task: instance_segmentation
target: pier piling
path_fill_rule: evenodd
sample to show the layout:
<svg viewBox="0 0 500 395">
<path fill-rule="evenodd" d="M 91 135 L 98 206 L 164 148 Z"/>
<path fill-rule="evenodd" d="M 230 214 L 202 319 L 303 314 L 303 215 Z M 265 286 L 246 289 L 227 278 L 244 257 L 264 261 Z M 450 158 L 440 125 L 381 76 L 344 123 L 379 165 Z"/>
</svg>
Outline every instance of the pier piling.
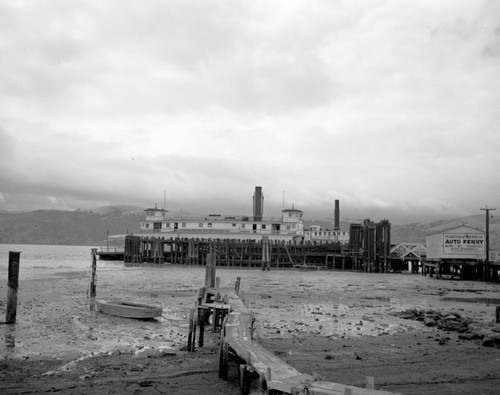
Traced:
<svg viewBox="0 0 500 395">
<path fill-rule="evenodd" d="M 17 297 L 19 277 L 20 252 L 9 251 L 9 255 L 8 276 L 8 294 L 7 298 L 6 319 L 6 324 L 12 324 L 16 323 L 17 307 Z"/>
<path fill-rule="evenodd" d="M 90 303 L 89 307 L 90 311 L 94 311 L 95 309 L 96 286 L 96 278 L 97 280 L 96 271 L 96 266 L 97 266 L 96 262 L 97 250 L 96 248 L 92 248 L 91 251 L 91 261 L 92 259 L 91 268 L 91 275 L 89 287 L 88 292 L 88 296 L 90 299 Z"/>
</svg>

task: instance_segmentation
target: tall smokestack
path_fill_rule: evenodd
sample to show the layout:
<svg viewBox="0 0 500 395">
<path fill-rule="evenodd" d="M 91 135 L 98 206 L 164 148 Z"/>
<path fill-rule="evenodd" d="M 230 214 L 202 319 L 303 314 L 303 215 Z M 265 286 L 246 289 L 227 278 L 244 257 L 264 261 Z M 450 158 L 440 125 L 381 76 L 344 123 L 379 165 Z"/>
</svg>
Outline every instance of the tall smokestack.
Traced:
<svg viewBox="0 0 500 395">
<path fill-rule="evenodd" d="M 261 221 L 263 216 L 263 206 L 264 198 L 262 192 L 262 187 L 260 186 L 256 186 L 255 188 L 255 192 L 253 198 L 253 216 L 255 221 Z"/>
<path fill-rule="evenodd" d="M 339 204 L 339 200 L 335 200 L 335 204 L 334 219 L 334 230 L 340 230 L 340 213 Z"/>
</svg>

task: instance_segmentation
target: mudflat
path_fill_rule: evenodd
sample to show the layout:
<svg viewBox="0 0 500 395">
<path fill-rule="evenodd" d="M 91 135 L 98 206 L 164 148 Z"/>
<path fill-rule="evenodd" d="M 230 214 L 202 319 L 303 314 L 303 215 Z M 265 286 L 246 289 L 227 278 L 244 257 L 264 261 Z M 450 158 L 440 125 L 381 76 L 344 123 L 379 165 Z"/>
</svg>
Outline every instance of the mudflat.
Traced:
<svg viewBox="0 0 500 395">
<path fill-rule="evenodd" d="M 312 271 L 216 268 L 223 287 L 233 285 L 237 277 L 241 277 L 241 289 L 249 300 L 256 319 L 255 339 L 300 371 L 325 380 L 363 387 L 367 376 L 375 377 L 375 388 L 406 394 L 498 394 L 500 389 L 500 327 L 495 321 L 495 309 L 500 303 L 500 284 L 431 278 L 418 275 L 361 273 L 316 270 Z M 229 381 L 218 379 L 218 334 L 207 333 L 204 347 L 193 353 L 184 351 L 187 342 L 188 318 L 204 279 L 204 267 L 107 265 L 99 263 L 97 297 L 121 299 L 161 306 L 164 312 L 159 319 L 144 321 L 115 317 L 91 310 L 86 294 L 89 278 L 89 271 L 49 272 L 38 278 L 21 279 L 18 297 L 17 324 L 0 326 L 1 345 L 0 384 L 2 393 L 158 393 L 181 394 L 239 394 L 236 362 L 230 364 Z M 6 294 L 6 284 L 0 284 L 0 293 Z M 5 310 L 1 302 L 0 314 Z"/>
</svg>

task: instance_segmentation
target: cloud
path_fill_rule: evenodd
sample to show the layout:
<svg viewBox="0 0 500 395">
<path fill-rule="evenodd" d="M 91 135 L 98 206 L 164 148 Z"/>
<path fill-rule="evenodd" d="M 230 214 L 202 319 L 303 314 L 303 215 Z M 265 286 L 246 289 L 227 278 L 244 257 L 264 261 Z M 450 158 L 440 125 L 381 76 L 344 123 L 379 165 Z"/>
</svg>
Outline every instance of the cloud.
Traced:
<svg viewBox="0 0 500 395">
<path fill-rule="evenodd" d="M 263 185 L 267 210 L 279 213 L 284 198 L 311 213 L 330 215 L 334 199 L 341 198 L 345 212 L 420 217 L 425 213 L 448 215 L 475 212 L 477 205 L 497 198 L 500 183 L 495 175 L 500 162 L 499 113 L 498 48 L 500 44 L 500 6 L 497 2 L 460 0 L 439 2 L 293 1 L 264 2 L 174 1 L 135 2 L 43 1 L 32 4 L 9 1 L 0 4 L 0 191 L 2 208 L 52 207 L 81 208 L 114 203 L 151 205 L 152 200 L 162 200 L 164 189 L 172 206 L 249 212 L 254 185 Z"/>
</svg>

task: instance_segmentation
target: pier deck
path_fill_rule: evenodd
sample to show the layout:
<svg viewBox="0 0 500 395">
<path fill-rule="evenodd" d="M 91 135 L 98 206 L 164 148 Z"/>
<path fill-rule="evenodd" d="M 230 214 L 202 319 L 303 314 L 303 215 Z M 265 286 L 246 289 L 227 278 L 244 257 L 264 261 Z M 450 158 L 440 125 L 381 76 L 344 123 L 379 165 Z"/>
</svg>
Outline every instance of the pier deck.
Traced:
<svg viewBox="0 0 500 395">
<path fill-rule="evenodd" d="M 235 292 L 217 289 L 216 293 L 225 294 L 224 298 L 231 307 L 231 312 L 228 314 L 221 330 L 221 340 L 219 374 L 221 378 L 227 379 L 229 360 L 230 356 L 239 362 L 240 376 L 240 381 L 242 389 L 242 394 L 248 394 L 250 390 L 250 383 L 252 378 L 258 378 L 259 388 L 262 392 L 269 394 L 286 394 L 297 395 L 304 394 L 317 395 L 338 394 L 343 395 L 347 394 L 354 395 L 384 395 L 395 394 L 388 392 L 373 389 L 373 380 L 367 380 L 369 388 L 362 388 L 336 383 L 315 380 L 313 376 L 301 373 L 253 340 L 253 318 L 251 312 Z"/>
</svg>

